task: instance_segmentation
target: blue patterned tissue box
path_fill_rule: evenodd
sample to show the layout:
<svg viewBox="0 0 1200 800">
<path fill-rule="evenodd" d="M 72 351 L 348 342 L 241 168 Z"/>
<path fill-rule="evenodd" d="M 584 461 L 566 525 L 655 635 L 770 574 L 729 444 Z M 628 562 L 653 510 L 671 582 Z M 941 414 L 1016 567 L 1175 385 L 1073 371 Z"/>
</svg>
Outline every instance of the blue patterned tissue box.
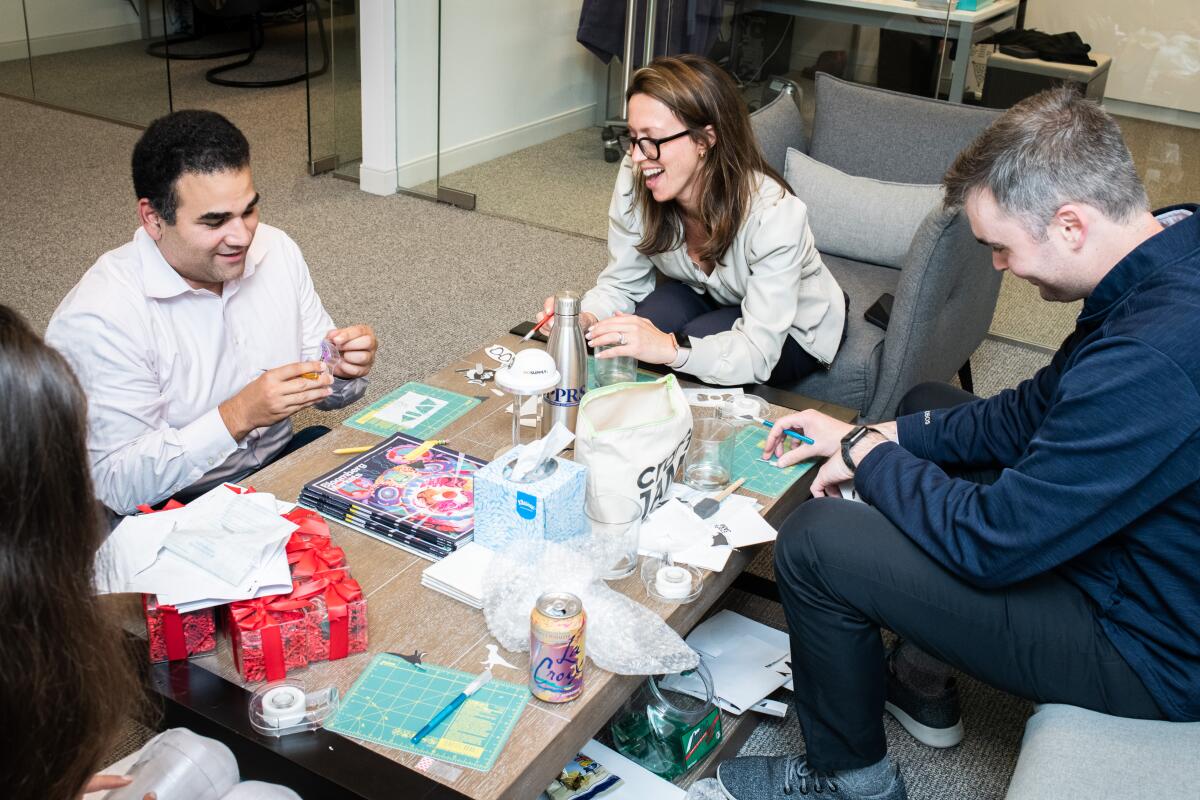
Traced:
<svg viewBox="0 0 1200 800">
<path fill-rule="evenodd" d="M 517 483 L 504 476 L 516 459 L 515 447 L 473 474 L 475 515 L 473 540 L 493 550 L 503 549 L 517 534 L 539 531 L 543 539 L 558 542 L 568 541 L 585 533 L 587 528 L 584 510 L 586 490 L 586 467 L 564 459 L 556 457 L 534 473 L 527 482 Z"/>
</svg>

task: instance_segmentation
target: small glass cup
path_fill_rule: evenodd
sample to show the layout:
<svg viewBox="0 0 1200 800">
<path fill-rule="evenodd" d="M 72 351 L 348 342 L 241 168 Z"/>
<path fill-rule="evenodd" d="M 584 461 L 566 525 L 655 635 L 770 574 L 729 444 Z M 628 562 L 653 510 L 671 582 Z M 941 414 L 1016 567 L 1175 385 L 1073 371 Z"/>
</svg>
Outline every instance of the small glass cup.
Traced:
<svg viewBox="0 0 1200 800">
<path fill-rule="evenodd" d="M 732 471 L 733 452 L 736 429 L 730 422 L 713 418 L 695 419 L 691 441 L 684 465 L 684 484 L 701 491 L 719 490 L 729 483 Z"/>
<path fill-rule="evenodd" d="M 630 356 L 619 356 L 611 358 L 599 358 L 600 354 L 606 350 L 620 346 L 615 344 L 599 345 L 594 348 L 595 377 L 598 386 L 604 386 L 626 382 L 635 382 L 637 378 L 637 360 Z"/>
<path fill-rule="evenodd" d="M 616 580 L 626 577 L 634 572 L 637 566 L 642 505 L 632 498 L 615 494 L 588 495 L 585 505 L 585 511 L 594 538 L 606 566 L 599 575 L 605 580 Z"/>
</svg>

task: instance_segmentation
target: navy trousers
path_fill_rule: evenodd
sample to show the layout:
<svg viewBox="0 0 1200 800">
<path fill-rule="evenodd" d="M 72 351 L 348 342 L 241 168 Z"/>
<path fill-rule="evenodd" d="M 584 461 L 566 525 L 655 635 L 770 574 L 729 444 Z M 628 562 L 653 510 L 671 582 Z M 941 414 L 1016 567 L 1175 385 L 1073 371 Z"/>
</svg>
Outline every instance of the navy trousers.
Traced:
<svg viewBox="0 0 1200 800">
<path fill-rule="evenodd" d="M 775 573 L 790 632 L 794 677 L 794 701 L 806 742 L 808 762 L 818 770 L 854 769 L 874 764 L 887 753 L 882 717 L 886 693 L 885 655 L 879 628 L 886 627 L 939 660 L 999 689 L 1033 701 L 1065 703 L 1124 717 L 1162 719 L 1162 714 L 1142 682 L 1105 635 L 1089 597 L 1053 571 L 1000 589 L 981 589 L 955 576 L 917 546 L 873 506 L 841 499 L 815 498 L 801 505 L 781 526 L 775 548 Z M 974 397 L 945 385 L 924 385 L 913 390 L 902 402 L 899 414 L 952 406 Z"/>
<path fill-rule="evenodd" d="M 699 294 L 683 283 L 672 281 L 660 285 L 640 303 L 636 305 L 635 314 L 649 320 L 661 331 L 698 338 L 729 330 L 741 316 L 741 306 L 722 306 L 706 294 Z M 820 361 L 806 351 L 791 337 L 786 336 L 778 362 L 765 384 L 781 388 L 789 388 L 808 374 L 824 368 Z"/>
</svg>

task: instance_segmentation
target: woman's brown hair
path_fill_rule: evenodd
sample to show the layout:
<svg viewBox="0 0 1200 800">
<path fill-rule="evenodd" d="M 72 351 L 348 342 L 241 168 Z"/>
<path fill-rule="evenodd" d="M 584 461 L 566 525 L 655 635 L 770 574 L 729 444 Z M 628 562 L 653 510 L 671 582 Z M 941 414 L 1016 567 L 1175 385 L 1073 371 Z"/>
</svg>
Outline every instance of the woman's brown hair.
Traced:
<svg viewBox="0 0 1200 800">
<path fill-rule="evenodd" d="M 83 392 L 63 357 L 42 342 L 19 315 L 0 304 L 0 649 L 0 716 L 8 732 L 0 761 L 0 781 L 6 798 L 69 800 L 76 798 L 113 743 L 123 714 L 140 708 L 133 669 L 118 628 L 103 615 L 93 584 L 94 555 L 107 530 L 93 495 L 86 450 L 86 406 Z"/>
<path fill-rule="evenodd" d="M 706 126 L 712 125 L 716 139 L 698 168 L 697 192 L 700 219 L 708 236 L 698 253 L 702 261 L 717 261 L 727 252 L 749 212 L 760 172 L 778 182 L 782 191 L 790 191 L 784 179 L 765 161 L 750 124 L 749 115 L 732 79 L 711 60 L 695 55 L 659 57 L 634 73 L 626 97 L 644 94 L 665 104 L 686 128 L 694 141 L 707 144 Z M 644 227 L 644 234 L 636 249 L 644 255 L 662 254 L 679 246 L 682 234 L 680 223 L 682 211 L 675 202 L 661 204 L 655 201 L 644 183 L 635 181 L 635 199 Z"/>
</svg>

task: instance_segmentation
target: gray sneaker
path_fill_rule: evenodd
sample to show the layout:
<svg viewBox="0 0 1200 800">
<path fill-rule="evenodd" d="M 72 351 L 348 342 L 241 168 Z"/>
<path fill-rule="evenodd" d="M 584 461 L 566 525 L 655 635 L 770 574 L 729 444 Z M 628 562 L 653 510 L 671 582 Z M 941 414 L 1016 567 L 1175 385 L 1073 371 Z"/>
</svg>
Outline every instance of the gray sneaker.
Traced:
<svg viewBox="0 0 1200 800">
<path fill-rule="evenodd" d="M 956 680 L 951 674 L 950 669 L 905 641 L 900 641 L 889 654 L 887 664 L 887 692 L 885 708 L 914 738 L 930 747 L 947 748 L 959 744 L 965 735 Z"/>
<path fill-rule="evenodd" d="M 902 776 L 894 763 L 890 765 L 892 779 L 887 789 L 881 793 L 868 795 L 848 789 L 835 775 L 815 772 L 803 756 L 783 756 L 773 757 L 747 756 L 726 760 L 718 765 L 717 782 L 724 796 L 730 800 L 777 800 L 784 797 L 816 795 L 841 800 L 908 800 Z"/>
</svg>

